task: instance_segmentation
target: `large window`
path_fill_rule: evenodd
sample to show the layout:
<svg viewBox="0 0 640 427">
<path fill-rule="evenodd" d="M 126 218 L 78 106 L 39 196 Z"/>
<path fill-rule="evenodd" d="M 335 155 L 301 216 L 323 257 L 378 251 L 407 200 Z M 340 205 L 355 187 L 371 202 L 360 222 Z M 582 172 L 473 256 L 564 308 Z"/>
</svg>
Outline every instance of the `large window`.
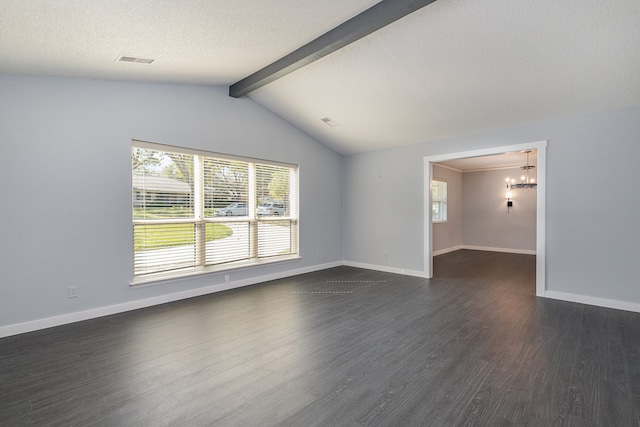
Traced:
<svg viewBox="0 0 640 427">
<path fill-rule="evenodd" d="M 436 223 L 441 222 L 447 222 L 447 181 L 434 179 L 432 182 L 432 222 Z"/>
<path fill-rule="evenodd" d="M 134 140 L 132 147 L 132 194 L 133 214 L 134 282 L 195 273 L 213 271 L 293 258 L 298 254 L 298 229 L 297 166 L 288 164 L 222 155 L 143 142 Z"/>
</svg>

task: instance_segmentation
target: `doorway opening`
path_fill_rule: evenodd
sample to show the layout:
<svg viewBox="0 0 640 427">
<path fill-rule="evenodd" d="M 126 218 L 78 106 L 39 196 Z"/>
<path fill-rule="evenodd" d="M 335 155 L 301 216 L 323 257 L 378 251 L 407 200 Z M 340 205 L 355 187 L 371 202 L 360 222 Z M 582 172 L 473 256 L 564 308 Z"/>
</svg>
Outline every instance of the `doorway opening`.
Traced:
<svg viewBox="0 0 640 427">
<path fill-rule="evenodd" d="M 537 150 L 537 174 L 535 250 L 536 260 L 536 296 L 544 296 L 546 287 L 545 282 L 545 220 L 546 152 L 547 140 L 529 143 L 495 147 L 484 149 L 452 153 L 434 156 L 424 157 L 424 179 L 426 189 L 430 189 L 433 178 L 433 164 L 453 160 L 489 156 L 520 151 Z M 432 209 L 432 198 L 431 191 L 425 191 L 424 218 L 425 229 L 424 252 L 424 277 L 433 278 L 433 232 Z"/>
</svg>

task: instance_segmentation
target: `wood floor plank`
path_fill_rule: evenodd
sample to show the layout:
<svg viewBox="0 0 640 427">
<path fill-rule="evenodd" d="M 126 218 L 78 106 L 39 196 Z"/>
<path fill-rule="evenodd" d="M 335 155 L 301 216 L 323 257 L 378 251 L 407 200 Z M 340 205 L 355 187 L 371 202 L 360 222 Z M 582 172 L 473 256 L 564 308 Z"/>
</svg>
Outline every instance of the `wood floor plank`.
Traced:
<svg viewBox="0 0 640 427">
<path fill-rule="evenodd" d="M 129 426 L 319 426 L 323 425 L 394 426 L 640 426 L 640 314 L 535 298 L 535 256 L 461 250 L 434 258 L 435 277 L 429 280 L 350 267 L 340 267 L 51 329 L 0 339 L 0 426 L 38 425 Z"/>
</svg>

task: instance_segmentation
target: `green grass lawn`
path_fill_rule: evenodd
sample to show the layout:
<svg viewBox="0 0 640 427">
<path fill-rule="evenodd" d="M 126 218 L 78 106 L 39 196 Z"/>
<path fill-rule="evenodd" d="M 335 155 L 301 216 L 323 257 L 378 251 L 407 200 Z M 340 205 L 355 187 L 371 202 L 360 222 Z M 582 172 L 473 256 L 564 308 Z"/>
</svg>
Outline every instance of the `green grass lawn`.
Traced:
<svg viewBox="0 0 640 427">
<path fill-rule="evenodd" d="M 134 225 L 134 251 L 138 251 L 158 249 L 186 245 L 193 245 L 195 242 L 194 224 L 152 224 L 150 225 Z M 207 223 L 205 228 L 206 242 L 220 239 L 231 236 L 233 232 L 230 228 L 222 224 L 216 223 Z"/>
<path fill-rule="evenodd" d="M 193 208 L 189 207 L 147 207 L 143 208 L 137 207 L 133 207 L 133 219 L 157 219 L 180 218 L 193 218 L 194 216 Z M 215 216 L 215 210 L 218 209 L 209 207 L 204 209 L 205 218 L 211 218 Z M 219 206 L 222 207 L 227 206 L 227 203 L 223 206 Z"/>
<path fill-rule="evenodd" d="M 142 208 L 138 207 L 133 207 L 133 219 L 158 219 L 181 218 L 193 218 L 194 216 L 193 208 L 187 207 L 181 207 L 146 207 Z"/>
<path fill-rule="evenodd" d="M 150 225 L 134 225 L 134 251 L 138 251 L 158 249 L 186 245 L 193 245 L 195 241 L 195 232 L 193 224 L 154 224 Z M 193 218 L 193 209 L 189 207 L 181 207 L 160 206 L 156 207 L 134 208 L 133 213 L 134 219 L 158 219 L 181 218 Z M 222 224 L 214 223 L 207 223 L 205 230 L 207 242 L 220 239 L 231 236 L 233 232 L 230 228 Z"/>
</svg>

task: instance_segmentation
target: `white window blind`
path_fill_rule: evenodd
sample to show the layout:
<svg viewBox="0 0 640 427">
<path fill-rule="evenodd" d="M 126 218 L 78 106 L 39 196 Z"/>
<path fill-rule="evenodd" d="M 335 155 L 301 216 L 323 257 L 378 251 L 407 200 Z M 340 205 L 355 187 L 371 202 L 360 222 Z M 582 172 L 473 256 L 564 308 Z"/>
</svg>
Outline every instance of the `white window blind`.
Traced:
<svg viewBox="0 0 640 427">
<path fill-rule="evenodd" d="M 434 179 L 432 182 L 432 222 L 443 222 L 447 221 L 447 182 L 443 180 L 438 180 Z"/>
<path fill-rule="evenodd" d="M 281 218 L 297 218 L 297 197 L 293 183 L 297 182 L 297 169 L 279 166 L 262 164 L 256 164 L 255 172 L 256 176 L 256 188 L 257 216 L 259 220 L 257 228 L 257 256 L 261 258 L 292 254 L 297 252 L 296 244 L 297 240 L 297 222 L 289 219 L 282 220 Z"/>
<path fill-rule="evenodd" d="M 132 199 L 133 209 L 134 277 L 154 277 L 170 271 L 172 275 L 191 274 L 195 270 L 209 271 L 245 266 L 252 263 L 273 261 L 298 255 L 297 166 L 281 163 L 250 159 L 134 141 L 132 148 Z"/>
</svg>

